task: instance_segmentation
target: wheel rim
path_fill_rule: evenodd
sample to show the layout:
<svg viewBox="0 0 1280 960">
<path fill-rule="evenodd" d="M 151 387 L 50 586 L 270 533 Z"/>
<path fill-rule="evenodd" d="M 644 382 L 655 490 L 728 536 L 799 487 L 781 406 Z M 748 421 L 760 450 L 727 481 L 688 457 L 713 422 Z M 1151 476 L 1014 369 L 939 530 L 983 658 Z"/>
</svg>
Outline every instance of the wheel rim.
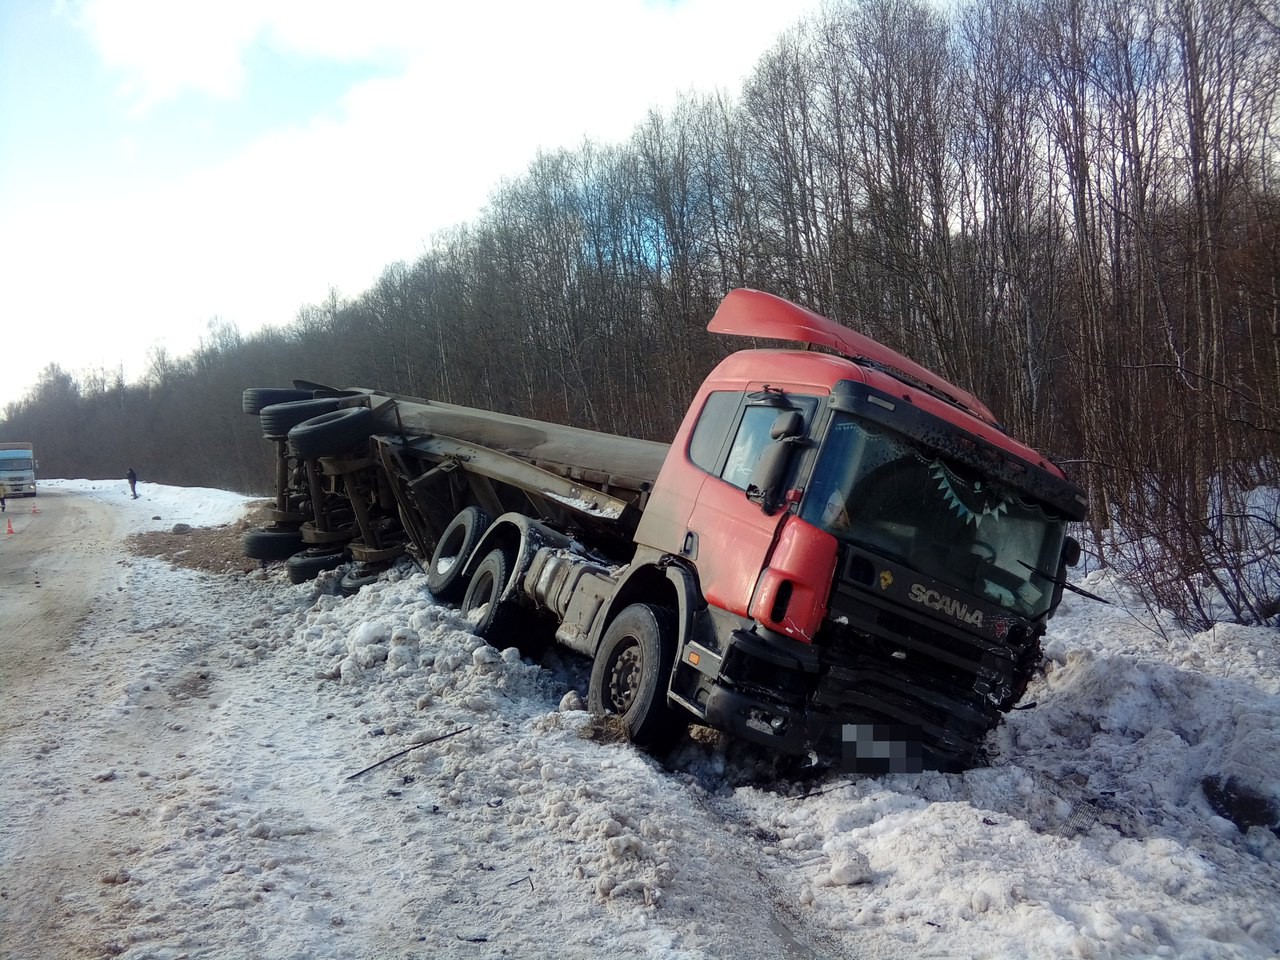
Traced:
<svg viewBox="0 0 1280 960">
<path fill-rule="evenodd" d="M 486 610 L 485 616 L 487 616 L 487 609 L 495 602 L 497 591 L 497 581 L 490 571 L 484 570 L 479 574 L 471 594 L 471 602 L 466 612 L 470 613 L 476 610 Z"/>
<path fill-rule="evenodd" d="M 465 537 L 465 530 L 460 527 L 445 538 L 436 552 L 434 567 L 436 573 L 442 576 L 454 567 L 463 558 L 459 556 Z"/>
<path fill-rule="evenodd" d="M 626 713 L 634 703 L 642 672 L 642 658 L 639 644 L 633 637 L 627 637 L 613 655 L 609 662 L 605 690 L 607 697 L 606 706 L 610 712 L 622 715 Z"/>
</svg>

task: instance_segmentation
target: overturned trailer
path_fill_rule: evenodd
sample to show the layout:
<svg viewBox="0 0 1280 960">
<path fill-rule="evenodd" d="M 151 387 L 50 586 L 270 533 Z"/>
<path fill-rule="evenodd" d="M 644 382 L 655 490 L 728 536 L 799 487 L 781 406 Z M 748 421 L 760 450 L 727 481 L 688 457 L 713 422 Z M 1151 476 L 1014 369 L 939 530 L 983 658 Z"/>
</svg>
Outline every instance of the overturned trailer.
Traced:
<svg viewBox="0 0 1280 960">
<path fill-rule="evenodd" d="M 704 380 L 670 446 L 363 388 L 336 389 L 295 381 L 297 395 L 266 389 L 246 391 L 245 404 L 278 444 L 277 527 L 258 535 L 296 537 L 302 569 L 351 557 L 367 565 L 352 586 L 403 550 L 420 560 L 434 595 L 459 603 L 488 641 L 532 650 L 545 637 L 593 658 L 588 704 L 598 712 L 619 714 L 636 743 L 661 748 L 693 720 L 792 754 L 837 753 L 859 769 L 961 768 L 975 761 L 985 734 L 1021 696 L 1040 656 L 1040 640 L 1079 551 L 1065 526 L 1084 517 L 1085 496 L 1057 466 L 1009 436 L 979 399 L 889 349 L 796 305 L 756 290 L 731 291 L 709 325 L 711 332 L 796 341 L 828 350 L 746 350 L 728 357 Z"/>
</svg>

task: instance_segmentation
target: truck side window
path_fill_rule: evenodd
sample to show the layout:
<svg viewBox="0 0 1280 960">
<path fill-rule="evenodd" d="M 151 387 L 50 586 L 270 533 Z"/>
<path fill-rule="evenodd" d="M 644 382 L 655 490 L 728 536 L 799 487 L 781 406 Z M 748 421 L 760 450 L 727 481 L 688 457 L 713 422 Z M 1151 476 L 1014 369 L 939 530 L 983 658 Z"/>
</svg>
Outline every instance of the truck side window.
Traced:
<svg viewBox="0 0 1280 960">
<path fill-rule="evenodd" d="M 718 391 L 709 394 L 690 440 L 689 457 L 693 463 L 708 473 L 714 473 L 721 452 L 738 411 L 742 396 L 740 391 Z"/>
<path fill-rule="evenodd" d="M 743 490 L 747 488 L 753 471 L 762 454 L 771 441 L 770 431 L 779 413 L 778 407 L 771 405 L 747 407 L 732 445 L 721 477 L 727 482 Z"/>
</svg>

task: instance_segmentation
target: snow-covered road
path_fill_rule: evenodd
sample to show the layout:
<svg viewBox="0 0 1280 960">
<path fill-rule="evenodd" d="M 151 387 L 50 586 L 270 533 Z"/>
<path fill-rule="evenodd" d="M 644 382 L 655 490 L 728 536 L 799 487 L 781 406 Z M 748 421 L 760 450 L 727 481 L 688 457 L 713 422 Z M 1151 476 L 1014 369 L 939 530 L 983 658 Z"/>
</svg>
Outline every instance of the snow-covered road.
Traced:
<svg viewBox="0 0 1280 960">
<path fill-rule="evenodd" d="M 0 518 L 0 595 L 4 617 L 0 622 L 0 675 L 8 681 L 0 691 L 0 698 L 14 693 L 13 684 L 26 684 L 53 662 L 53 655 L 64 649 L 100 596 L 114 593 L 115 566 L 121 557 L 116 511 L 102 501 L 50 488 L 39 498 L 9 498 L 7 510 Z"/>
<path fill-rule="evenodd" d="M 1243 833 L 1206 803 L 1201 778 L 1223 773 L 1280 797 L 1280 658 L 1275 631 L 1226 627 L 1195 636 L 1158 632 L 1122 610 L 1071 597 L 1049 631 L 1049 669 L 993 739 L 993 765 L 966 773 L 797 782 L 770 778 L 768 757 L 706 736 L 661 762 L 597 736 L 574 691 L 583 665 L 553 656 L 541 665 L 488 647 L 425 591 L 423 576 L 407 565 L 349 599 L 335 594 L 332 575 L 295 587 L 279 569 L 215 578 L 121 552 L 124 532 L 232 520 L 242 501 L 229 493 L 145 486 L 137 503 L 119 485 L 55 480 L 48 506 L 109 504 L 113 515 L 76 535 L 86 552 L 117 557 L 109 575 L 80 579 L 93 593 L 90 618 L 42 670 L 9 673 L 35 655 L 1 625 L 0 952 L 4 957 L 651 957 L 658 958 L 1275 956 L 1280 949 L 1280 839 L 1261 826 Z M 0 625 L 35 588 L 22 580 L 2 588 Z M 354 778 L 356 772 L 419 741 L 463 731 Z M 1095 574 L 1089 588 L 1123 600 L 1124 589 Z"/>
</svg>

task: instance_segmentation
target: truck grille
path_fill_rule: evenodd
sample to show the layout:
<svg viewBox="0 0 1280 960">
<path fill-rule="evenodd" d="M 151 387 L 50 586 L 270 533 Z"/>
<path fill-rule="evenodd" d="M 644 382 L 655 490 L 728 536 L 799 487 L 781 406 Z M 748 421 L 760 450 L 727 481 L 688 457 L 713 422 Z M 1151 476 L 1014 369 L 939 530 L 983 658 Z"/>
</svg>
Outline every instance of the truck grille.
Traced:
<svg viewBox="0 0 1280 960">
<path fill-rule="evenodd" d="M 931 766 L 946 768 L 969 766 L 987 732 L 996 725 L 1018 691 L 1017 674 L 1029 633 L 1023 626 L 1012 628 L 1004 645 L 897 612 L 859 585 L 846 583 L 837 588 L 832 598 L 831 621 L 820 637 L 824 673 L 811 702 L 841 723 L 866 723 L 908 726 L 918 731 Z"/>
</svg>

